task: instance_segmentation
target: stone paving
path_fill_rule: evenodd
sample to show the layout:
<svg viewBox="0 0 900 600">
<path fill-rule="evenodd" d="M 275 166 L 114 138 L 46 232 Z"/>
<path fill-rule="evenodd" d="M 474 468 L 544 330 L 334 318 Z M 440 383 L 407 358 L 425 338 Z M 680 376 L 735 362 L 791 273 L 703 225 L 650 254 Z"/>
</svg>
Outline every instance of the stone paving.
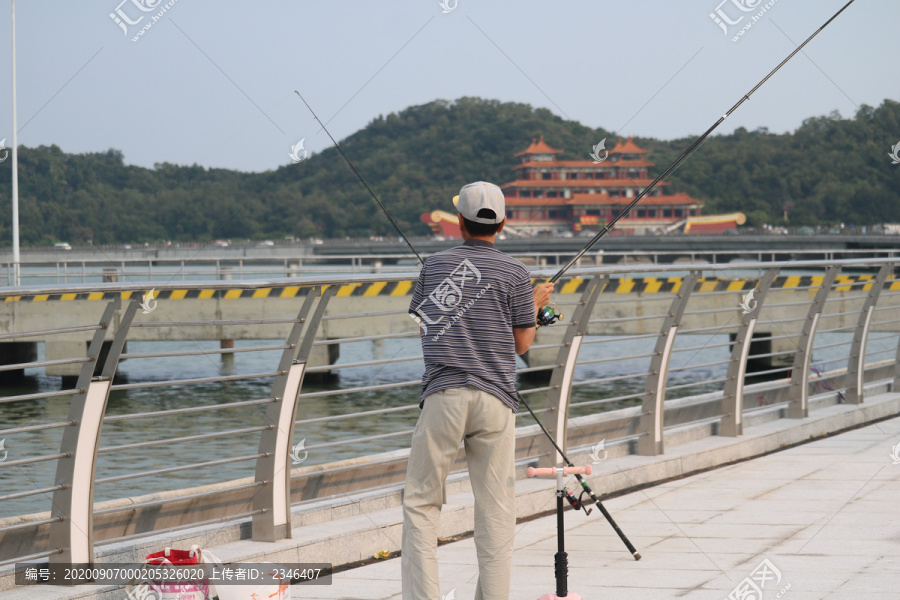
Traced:
<svg viewBox="0 0 900 600">
<path fill-rule="evenodd" d="M 889 455 L 900 442 L 900 417 L 741 463 L 717 469 L 613 499 L 604 503 L 644 558 L 636 563 L 600 513 L 566 512 L 566 543 L 569 554 L 569 589 L 588 600 L 685 598 L 701 600 L 745 599 L 749 600 L 900 599 L 900 467 Z M 533 600 L 554 591 L 553 556 L 556 550 L 555 516 L 522 523 L 517 527 L 510 599 Z M 336 574 L 332 586 L 292 587 L 292 598 L 383 600 L 400 598 L 400 560 L 392 559 Z M 439 547 L 442 600 L 473 599 L 478 570 L 472 538 Z M 733 590 L 763 583 L 762 598 Z M 547 509 L 553 508 L 556 498 L 548 492 Z M 617 465 L 627 469 L 628 457 L 616 460 Z"/>
</svg>

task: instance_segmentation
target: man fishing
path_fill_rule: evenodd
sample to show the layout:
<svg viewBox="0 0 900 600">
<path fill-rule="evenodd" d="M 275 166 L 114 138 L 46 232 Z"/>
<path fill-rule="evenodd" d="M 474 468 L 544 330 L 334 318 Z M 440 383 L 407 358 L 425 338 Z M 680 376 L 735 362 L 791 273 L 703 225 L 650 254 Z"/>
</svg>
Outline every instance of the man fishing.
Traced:
<svg viewBox="0 0 900 600">
<path fill-rule="evenodd" d="M 436 600 L 441 598 L 438 580 L 437 549 L 437 524 L 444 499 L 444 483 L 462 442 L 464 446 L 475 502 L 474 534 L 479 566 L 476 600 L 508 600 L 515 521 L 514 425 L 519 404 L 515 387 L 516 354 L 527 352 L 535 337 L 537 311 L 548 302 L 555 284 L 547 282 L 532 289 L 528 268 L 495 248 L 493 241 L 505 224 L 505 199 L 498 185 L 477 181 L 461 188 L 456 208 L 464 244 L 432 255 L 422 267 L 408 313 L 419 323 L 425 364 L 419 417 L 413 437 L 403 503 L 404 520 L 401 561 L 403 600 Z"/>
</svg>

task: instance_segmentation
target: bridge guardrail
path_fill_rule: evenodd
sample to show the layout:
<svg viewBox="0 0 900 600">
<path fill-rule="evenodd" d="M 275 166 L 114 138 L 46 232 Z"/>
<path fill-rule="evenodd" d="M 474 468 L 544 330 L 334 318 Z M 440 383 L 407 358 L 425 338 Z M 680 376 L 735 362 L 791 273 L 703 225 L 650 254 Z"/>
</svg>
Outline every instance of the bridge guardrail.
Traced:
<svg viewBox="0 0 900 600">
<path fill-rule="evenodd" d="M 50 361 L 37 358 L 0 367 L 0 372 L 39 368 L 62 362 L 82 366 L 74 387 L 0 397 L 0 407 L 16 404 L 27 407 L 23 424 L 0 422 L 0 439 L 7 442 L 0 477 L 4 484 L 0 502 L 34 497 L 34 511 L 28 514 L 0 515 L 0 564 L 47 557 L 54 562 L 92 562 L 96 546 L 211 523 L 249 519 L 254 540 L 274 541 L 290 536 L 291 508 L 312 500 L 401 483 L 422 369 L 415 325 L 406 313 L 407 294 L 364 311 L 342 313 L 329 309 L 346 286 L 371 291 L 379 285 L 409 283 L 414 273 L 369 276 L 202 282 L 197 287 L 254 297 L 263 290 L 289 286 L 297 291 L 287 302 L 290 312 L 240 320 L 204 312 L 191 321 L 139 315 L 145 283 L 0 289 L 0 303 L 67 295 L 97 295 L 96 317 L 53 329 L 0 333 L 0 343 L 89 332 L 93 339 L 84 353 Z M 676 428 L 704 425 L 720 435 L 740 435 L 748 413 L 778 410 L 791 419 L 808 417 L 811 397 L 828 397 L 834 402 L 864 403 L 864 387 L 874 379 L 900 381 L 900 282 L 891 259 L 846 260 L 840 267 L 873 272 L 848 279 L 826 261 L 713 265 L 623 266 L 574 269 L 558 286 L 560 304 L 572 318 L 540 333 L 519 373 L 524 378 L 549 371 L 549 381 L 525 383 L 523 392 L 558 443 L 565 448 L 596 447 L 601 435 L 609 449 L 652 455 L 664 453 L 666 437 Z M 225 339 L 252 323 L 281 331 L 281 341 L 233 347 L 128 352 L 126 344 L 135 331 L 157 327 L 216 330 Z M 139 382 L 115 380 L 121 361 L 181 361 L 257 355 L 270 369 L 198 377 L 163 372 Z M 558 458 L 525 413 L 517 415 L 517 462 L 557 464 Z M 175 389 L 180 401 L 159 410 L 110 411 L 110 398 Z M 311 367 L 312 352 L 355 343 L 381 347 L 373 358 Z M 200 476 L 226 466 L 246 475 L 201 486 L 166 484 L 167 478 Z M 178 423 L 217 414 L 216 426 L 202 434 L 180 435 Z M 152 494 L 128 494 L 128 485 L 154 480 L 166 485 Z M 771 390 L 745 398 L 746 384 L 764 376 Z M 21 475 L 37 465 L 54 465 L 53 480 Z M 365 335 L 367 320 L 387 320 L 390 333 Z M 342 373 L 342 388 L 324 381 L 304 384 L 305 377 Z M 215 401 L 193 402 L 193 390 L 211 388 L 223 396 Z M 330 451 L 359 448 L 355 457 L 328 460 Z M 226 392 L 233 386 L 246 385 L 249 396 L 235 400 Z M 323 323 L 342 325 L 336 337 L 322 338 Z M 633 291 L 637 275 L 676 275 L 642 279 L 639 292 Z M 310 452 L 324 459 L 318 464 L 303 465 Z M 375 369 L 374 377 L 351 375 L 359 369 Z M 170 293 L 183 285 L 161 284 L 156 289 Z M 465 457 L 460 450 L 453 469 L 464 469 Z M 29 456 L 15 453 L 30 446 Z"/>
</svg>

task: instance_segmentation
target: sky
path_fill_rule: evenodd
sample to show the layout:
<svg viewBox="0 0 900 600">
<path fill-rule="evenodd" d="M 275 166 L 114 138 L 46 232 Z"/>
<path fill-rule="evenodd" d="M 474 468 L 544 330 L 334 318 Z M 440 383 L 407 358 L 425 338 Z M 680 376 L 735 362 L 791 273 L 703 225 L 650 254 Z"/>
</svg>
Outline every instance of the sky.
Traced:
<svg viewBox="0 0 900 600">
<path fill-rule="evenodd" d="M 545 107 L 560 117 L 624 134 L 667 139 L 700 135 L 808 36 L 840 9 L 847 0 L 671 0 L 611 1 L 459 0 L 323 1 L 81 0 L 74 2 L 18 0 L 16 18 L 17 85 L 19 144 L 30 147 L 55 144 L 68 153 L 123 151 L 126 163 L 148 167 L 165 162 L 261 172 L 291 163 L 290 150 L 302 138 L 306 151 L 319 152 L 331 144 L 295 92 L 302 94 L 336 138 L 343 139 L 379 116 L 435 100 L 474 96 Z M 885 98 L 900 100 L 900 56 L 896 44 L 900 5 L 897 0 L 857 0 L 720 127 L 716 133 L 763 127 L 777 133 L 796 130 L 806 118 L 837 112 L 852 118 L 861 105 L 879 106 Z M 0 0 L 0 138 L 11 146 L 11 0 Z M 900 137 L 898 131 L 883 133 L 886 152 Z"/>
</svg>

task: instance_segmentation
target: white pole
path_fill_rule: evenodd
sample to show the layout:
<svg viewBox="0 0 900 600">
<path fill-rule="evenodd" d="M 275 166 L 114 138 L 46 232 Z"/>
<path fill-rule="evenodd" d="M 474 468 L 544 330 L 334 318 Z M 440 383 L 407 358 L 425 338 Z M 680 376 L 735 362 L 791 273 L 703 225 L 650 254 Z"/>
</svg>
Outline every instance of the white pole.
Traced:
<svg viewBox="0 0 900 600">
<path fill-rule="evenodd" d="M 20 286 L 19 226 L 18 209 L 18 195 L 17 124 L 16 101 L 16 75 L 15 34 L 15 0 L 12 0 L 12 146 L 11 150 L 12 156 L 12 231 L 13 257 L 13 286 Z"/>
</svg>

